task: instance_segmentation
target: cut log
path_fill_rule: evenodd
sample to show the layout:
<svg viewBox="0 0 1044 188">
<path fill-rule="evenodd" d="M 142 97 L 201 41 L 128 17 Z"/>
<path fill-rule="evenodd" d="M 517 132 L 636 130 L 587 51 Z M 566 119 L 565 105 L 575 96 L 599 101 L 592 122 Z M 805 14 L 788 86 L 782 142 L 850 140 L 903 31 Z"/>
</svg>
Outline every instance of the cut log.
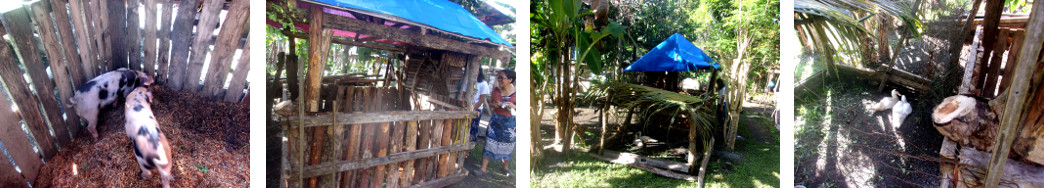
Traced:
<svg viewBox="0 0 1044 188">
<path fill-rule="evenodd" d="M 944 136 L 963 146 L 968 146 L 983 151 L 992 152 L 993 142 L 999 127 L 999 118 L 1001 114 L 994 110 L 1003 107 L 1004 103 L 1000 102 L 1007 98 L 999 98 L 992 101 L 964 95 L 958 95 L 947 98 L 933 109 L 932 118 L 936 129 Z M 1044 124 L 1028 124 L 1020 127 L 1018 136 L 1015 140 L 1009 158 L 1025 162 L 1044 165 L 1044 140 L 1038 139 L 1044 136 L 1044 132 L 1035 130 L 1044 130 Z M 1007 96 L 1006 92 L 999 96 Z"/>
</svg>

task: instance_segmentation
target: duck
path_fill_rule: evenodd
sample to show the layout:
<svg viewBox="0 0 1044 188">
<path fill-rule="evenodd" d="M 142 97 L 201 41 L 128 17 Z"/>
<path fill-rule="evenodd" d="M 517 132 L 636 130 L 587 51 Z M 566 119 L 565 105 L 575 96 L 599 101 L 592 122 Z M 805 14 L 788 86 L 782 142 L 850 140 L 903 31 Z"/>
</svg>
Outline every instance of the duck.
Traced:
<svg viewBox="0 0 1044 188">
<path fill-rule="evenodd" d="M 892 113 L 891 122 L 893 126 L 898 127 L 902 124 L 908 115 L 912 113 L 913 110 L 911 104 L 907 102 L 905 95 L 901 95 L 901 100 L 897 102 L 892 109 Z"/>
<path fill-rule="evenodd" d="M 894 89 L 891 92 L 891 97 L 887 97 L 882 99 L 877 103 L 870 107 L 875 112 L 887 110 L 893 108 L 893 107 L 899 99 L 898 96 L 901 95 L 899 92 Z"/>
</svg>

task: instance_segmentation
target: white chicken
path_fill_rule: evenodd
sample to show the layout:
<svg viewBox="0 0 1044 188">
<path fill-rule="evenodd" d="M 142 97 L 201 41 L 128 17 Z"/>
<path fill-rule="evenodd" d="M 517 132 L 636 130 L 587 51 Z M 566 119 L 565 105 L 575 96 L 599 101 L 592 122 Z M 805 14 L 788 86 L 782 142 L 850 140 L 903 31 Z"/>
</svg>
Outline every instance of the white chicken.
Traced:
<svg viewBox="0 0 1044 188">
<path fill-rule="evenodd" d="M 903 122 L 908 115 L 912 113 L 912 106 L 907 101 L 905 95 L 901 95 L 901 100 L 896 103 L 892 109 L 892 114 L 891 119 L 892 126 L 899 127 Z"/>
<path fill-rule="evenodd" d="M 899 101 L 898 95 L 900 95 L 899 92 L 894 89 L 891 92 L 891 97 L 887 97 L 882 99 L 877 103 L 870 107 L 875 112 L 891 109 L 895 105 L 897 101 Z"/>
</svg>

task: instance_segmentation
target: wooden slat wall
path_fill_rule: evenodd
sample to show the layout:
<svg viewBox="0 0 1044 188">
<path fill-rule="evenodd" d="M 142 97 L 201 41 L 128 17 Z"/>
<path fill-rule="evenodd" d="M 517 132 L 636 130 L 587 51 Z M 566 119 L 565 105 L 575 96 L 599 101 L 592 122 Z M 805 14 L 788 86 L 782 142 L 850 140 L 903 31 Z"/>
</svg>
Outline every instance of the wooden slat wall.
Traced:
<svg viewBox="0 0 1044 188">
<path fill-rule="evenodd" d="M 230 16 L 223 22 L 218 44 L 214 53 L 208 53 L 214 28 L 218 25 L 218 17 L 227 1 L 209 1 L 201 14 L 197 10 L 200 0 L 180 0 L 178 20 L 173 19 L 173 0 L 130 0 L 118 1 L 96 0 L 49 0 L 35 2 L 3 13 L 0 36 L 8 34 L 8 38 L 0 38 L 0 77 L 5 82 L 1 89 L 9 94 L 0 99 L 0 125 L 0 144 L 4 145 L 12 163 L 4 156 L 0 154 L 0 187 L 30 187 L 36 180 L 41 166 L 68 143 L 84 136 L 80 119 L 73 108 L 67 104 L 79 85 L 104 72 L 122 67 L 143 71 L 156 78 L 157 84 L 173 88 L 188 87 L 187 91 L 195 91 L 201 79 L 211 86 L 204 93 L 213 100 L 240 102 L 248 94 L 246 76 L 249 71 L 249 44 L 240 45 L 246 36 L 248 0 L 231 0 Z M 194 43 L 189 42 L 194 30 L 202 31 Z M 201 25 L 196 25 L 194 17 L 198 13 L 204 18 Z M 189 61 L 189 48 L 201 50 Z M 209 63 L 211 68 L 205 77 L 199 73 Z M 214 56 L 211 62 L 204 62 L 205 56 Z M 241 47 L 242 51 L 237 61 L 234 57 Z M 168 80 L 178 80 L 180 84 L 169 84 Z M 188 71 L 194 72 L 195 76 L 183 76 Z M 145 29 L 139 29 L 139 24 L 145 24 Z M 146 19 L 139 23 L 140 16 Z M 234 70 L 231 62 L 236 62 Z M 226 81 L 229 89 L 225 89 Z"/>
<path fill-rule="evenodd" d="M 467 150 L 439 152 L 433 155 L 400 161 L 389 157 L 401 157 L 428 148 L 446 148 L 443 146 L 463 147 L 466 131 L 469 119 L 440 119 L 439 120 L 399 121 L 344 125 L 331 124 L 305 128 L 307 145 L 304 159 L 309 166 L 316 166 L 329 168 L 330 164 L 354 163 L 366 167 L 340 171 L 321 170 L 323 174 L 309 174 L 307 170 L 304 186 L 309 187 L 404 187 L 458 176 L 464 170 L 457 165 L 459 160 Z M 369 112 L 384 112 L 402 110 L 409 100 L 404 98 L 399 89 L 368 86 L 333 86 L 327 85 L 325 93 L 332 94 L 324 101 L 331 101 L 331 107 L 327 108 L 335 114 L 353 114 Z M 289 142 L 291 159 L 299 151 L 292 147 L 299 144 L 295 138 L 291 137 Z M 368 165 L 359 163 L 366 160 L 387 161 Z M 296 184 L 296 177 L 288 177 L 292 184 Z M 296 128 L 291 128 L 288 134 L 293 135 Z M 329 122 L 336 122 L 335 117 L 330 116 Z"/>
<path fill-rule="evenodd" d="M 997 37 L 996 43 L 991 47 L 983 47 L 992 49 L 990 54 L 982 54 L 982 59 L 988 59 L 981 62 L 987 62 L 976 66 L 986 66 L 986 72 L 976 72 L 972 80 L 984 80 L 983 84 L 971 88 L 978 91 L 977 95 L 988 98 L 992 98 L 999 94 L 1004 92 L 1011 83 L 1011 75 L 1013 72 L 1010 67 L 1014 67 L 1020 50 L 1023 44 L 1022 39 L 1025 35 L 1025 29 L 1000 28 Z"/>
</svg>

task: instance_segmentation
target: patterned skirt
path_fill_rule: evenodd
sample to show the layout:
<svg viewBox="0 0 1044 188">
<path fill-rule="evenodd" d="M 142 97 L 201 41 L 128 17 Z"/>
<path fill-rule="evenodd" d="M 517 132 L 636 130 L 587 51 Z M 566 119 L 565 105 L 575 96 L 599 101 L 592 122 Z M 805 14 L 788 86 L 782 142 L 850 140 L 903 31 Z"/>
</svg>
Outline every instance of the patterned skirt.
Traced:
<svg viewBox="0 0 1044 188">
<path fill-rule="evenodd" d="M 483 153 L 487 157 L 497 160 L 511 160 L 511 156 L 515 149 L 515 135 L 516 132 L 515 127 L 515 117 L 508 117 L 493 113 L 490 123 L 487 129 L 486 138 L 486 142 Z"/>
</svg>

